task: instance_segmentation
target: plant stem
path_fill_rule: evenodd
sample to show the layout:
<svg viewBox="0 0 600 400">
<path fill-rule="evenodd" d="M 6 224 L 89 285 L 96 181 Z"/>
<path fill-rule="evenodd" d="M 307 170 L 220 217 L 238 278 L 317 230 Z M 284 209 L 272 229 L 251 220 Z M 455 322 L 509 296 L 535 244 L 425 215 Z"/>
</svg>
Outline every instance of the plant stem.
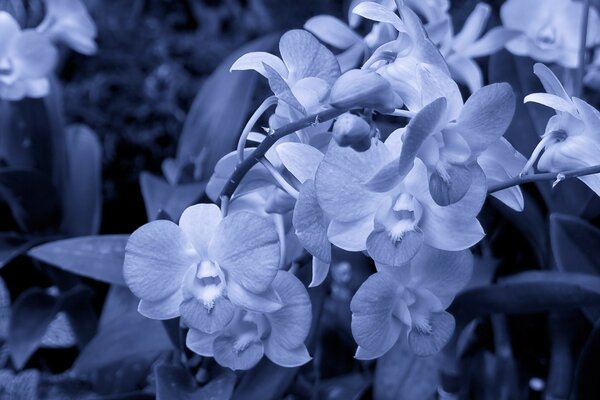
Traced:
<svg viewBox="0 0 600 400">
<path fill-rule="evenodd" d="M 579 47 L 579 60 L 578 67 L 576 73 L 575 90 L 574 97 L 581 97 L 583 90 L 583 80 L 585 65 L 586 46 L 589 14 L 590 6 L 590 0 L 583 0 L 583 7 L 582 16 Z"/>
<path fill-rule="evenodd" d="M 311 115 L 277 129 L 272 134 L 268 134 L 252 154 L 236 167 L 232 174 L 225 185 L 219 197 L 221 203 L 224 197 L 230 199 L 237 187 L 244 176 L 253 166 L 257 164 L 270 148 L 281 138 L 312 125 L 333 119 L 348 111 L 348 109 L 340 109 L 330 108 L 319 113 Z"/>
<path fill-rule="evenodd" d="M 600 165 L 599 165 L 573 170 L 561 172 L 553 172 L 520 176 L 508 180 L 504 182 L 492 185 L 488 188 L 488 194 L 500 191 L 508 188 L 526 183 L 551 180 L 556 180 L 561 181 L 565 179 L 595 174 L 600 172 Z"/>
</svg>

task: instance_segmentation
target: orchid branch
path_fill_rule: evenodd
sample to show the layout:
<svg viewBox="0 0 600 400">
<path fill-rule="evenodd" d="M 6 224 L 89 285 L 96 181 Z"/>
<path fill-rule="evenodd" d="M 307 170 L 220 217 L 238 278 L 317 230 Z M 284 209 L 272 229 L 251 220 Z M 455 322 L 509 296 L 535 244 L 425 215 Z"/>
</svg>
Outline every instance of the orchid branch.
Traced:
<svg viewBox="0 0 600 400">
<path fill-rule="evenodd" d="M 490 185 L 488 189 L 488 194 L 496 192 L 515 186 L 527 183 L 533 182 L 553 180 L 559 182 L 566 179 L 578 177 L 600 173 L 600 165 L 598 165 L 589 167 L 561 172 L 552 172 L 528 175 L 520 176 L 513 178 L 501 183 Z"/>
<path fill-rule="evenodd" d="M 221 204 L 224 198 L 229 199 L 233 194 L 244 176 L 253 166 L 257 164 L 270 148 L 281 138 L 300 130 L 315 124 L 333 119 L 350 110 L 343 109 L 329 108 L 319 113 L 313 114 L 293 122 L 273 131 L 272 133 L 268 134 L 265 138 L 249 157 L 245 158 L 243 162 L 239 163 L 225 185 L 219 197 Z"/>
</svg>

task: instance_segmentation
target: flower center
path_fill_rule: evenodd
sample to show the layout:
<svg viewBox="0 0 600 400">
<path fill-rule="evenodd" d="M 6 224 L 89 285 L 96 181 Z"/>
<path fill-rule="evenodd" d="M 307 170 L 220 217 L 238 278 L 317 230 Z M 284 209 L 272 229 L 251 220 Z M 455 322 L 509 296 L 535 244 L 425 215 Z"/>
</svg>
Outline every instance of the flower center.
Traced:
<svg viewBox="0 0 600 400">
<path fill-rule="evenodd" d="M 555 29 L 551 25 L 547 24 L 539 30 L 537 34 L 535 39 L 538 46 L 543 49 L 549 49 L 555 47 L 556 42 L 557 38 Z"/>
<path fill-rule="evenodd" d="M 218 264 L 212 261 L 206 260 L 202 260 L 197 266 L 193 284 L 194 288 L 193 292 L 197 300 L 203 303 L 206 308 L 210 310 L 214 307 L 214 303 L 217 298 L 221 296 L 225 288 L 226 283 L 224 274 Z"/>
<path fill-rule="evenodd" d="M 14 70 L 13 64 L 11 60 L 7 57 L 2 57 L 4 58 L 0 58 L 0 76 L 5 75 L 11 75 Z"/>
<path fill-rule="evenodd" d="M 421 214 L 420 205 L 416 203 L 414 197 L 407 193 L 401 193 L 396 199 L 391 209 L 382 222 L 387 232 L 389 237 L 393 242 L 397 242 L 401 241 L 406 233 L 416 229 Z"/>
</svg>

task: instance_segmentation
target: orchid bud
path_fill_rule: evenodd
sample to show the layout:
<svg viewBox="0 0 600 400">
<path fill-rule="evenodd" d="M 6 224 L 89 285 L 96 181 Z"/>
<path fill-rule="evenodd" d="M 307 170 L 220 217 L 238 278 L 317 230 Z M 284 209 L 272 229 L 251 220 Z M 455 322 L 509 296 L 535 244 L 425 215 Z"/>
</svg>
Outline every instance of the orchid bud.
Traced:
<svg viewBox="0 0 600 400">
<path fill-rule="evenodd" d="M 345 113 L 338 117 L 333 127 L 333 137 L 339 146 L 344 147 L 350 146 L 355 150 L 361 152 L 368 150 L 371 144 L 371 127 L 365 120 L 355 115 L 349 113 Z"/>
<path fill-rule="evenodd" d="M 375 109 L 382 112 L 391 112 L 395 109 L 396 97 L 389 82 L 376 72 L 368 70 L 353 69 L 340 76 L 333 85 L 330 94 L 330 103 L 333 107 L 342 109 L 359 108 L 361 107 Z"/>
</svg>

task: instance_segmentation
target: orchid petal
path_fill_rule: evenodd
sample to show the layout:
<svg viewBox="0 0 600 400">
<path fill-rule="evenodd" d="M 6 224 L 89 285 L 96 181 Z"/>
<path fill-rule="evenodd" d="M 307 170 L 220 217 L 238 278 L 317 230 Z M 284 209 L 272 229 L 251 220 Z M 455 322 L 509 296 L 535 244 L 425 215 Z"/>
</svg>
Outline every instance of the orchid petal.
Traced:
<svg viewBox="0 0 600 400">
<path fill-rule="evenodd" d="M 445 163 L 443 167 L 444 171 L 444 176 L 437 170 L 433 171 L 429 179 L 429 190 L 432 198 L 439 206 L 447 206 L 455 203 L 461 200 L 467 193 L 472 183 L 472 172 L 467 166 L 460 164 Z"/>
<path fill-rule="evenodd" d="M 246 289 L 254 293 L 260 293 L 268 287 L 277 273 L 280 257 L 279 239 L 275 226 L 269 218 L 261 217 L 246 211 L 239 211 L 224 218 L 218 228 L 209 246 L 210 259 L 218 262 L 220 266 L 229 274 L 228 278 L 234 280 Z"/>
<path fill-rule="evenodd" d="M 281 347 L 278 342 L 267 340 L 265 344 L 265 355 L 274 363 L 280 366 L 290 368 L 300 366 L 309 362 L 311 358 L 305 345 L 303 344 L 293 349 L 289 349 Z"/>
<path fill-rule="evenodd" d="M 388 23 L 390 24 L 400 32 L 404 32 L 405 30 L 403 22 L 395 12 L 384 6 L 374 2 L 369 1 L 365 2 L 362 2 L 352 9 L 352 13 L 374 21 Z"/>
<path fill-rule="evenodd" d="M 436 354 L 444 347 L 451 337 L 455 328 L 455 321 L 452 315 L 446 312 L 433 313 L 428 320 L 431 326 L 431 332 L 423 332 L 416 328 L 413 328 L 408 335 L 408 342 L 410 347 L 415 354 L 419 356 L 430 356 Z"/>
<path fill-rule="evenodd" d="M 461 53 L 464 57 L 474 58 L 486 56 L 490 55 L 504 48 L 505 44 L 517 37 L 522 33 L 515 30 L 507 29 L 503 27 L 494 27 L 479 40 L 467 46 Z"/>
<path fill-rule="evenodd" d="M 284 79 L 288 77 L 288 71 L 282 60 L 274 55 L 264 52 L 251 52 L 243 55 L 234 62 L 229 71 L 244 70 L 253 70 L 259 73 L 266 78 L 269 78 L 264 66 L 265 64 L 271 67 L 278 75 Z"/>
<path fill-rule="evenodd" d="M 460 133 L 470 146 L 472 157 L 475 158 L 482 152 L 492 143 L 502 136 L 511 123 L 515 108 L 515 97 L 510 85 L 506 83 L 496 83 L 481 88 L 470 97 L 465 104 L 455 125 L 447 127 L 448 130 L 455 130 Z"/>
<path fill-rule="evenodd" d="M 312 306 L 306 290 L 300 281 L 292 274 L 286 271 L 279 271 L 273 283 L 274 288 L 281 298 L 284 305 L 282 309 L 265 315 L 269 321 L 271 326 L 271 333 L 267 340 L 278 347 L 289 349 L 294 349 L 303 344 L 307 337 L 310 329 L 312 316 Z"/>
<path fill-rule="evenodd" d="M 331 263 L 331 246 L 327 237 L 327 231 L 328 223 L 318 202 L 313 180 L 307 180 L 302 186 L 300 190 L 300 194 L 293 213 L 293 223 L 296 235 L 302 244 L 309 253 L 327 263 Z"/>
<path fill-rule="evenodd" d="M 287 32 L 282 36 L 279 43 L 279 47 L 282 59 L 289 71 L 288 82 L 295 82 L 303 78 L 310 77 L 320 78 L 331 86 L 340 75 L 339 65 L 335 56 L 310 33 L 304 30 L 295 29 Z"/>
<path fill-rule="evenodd" d="M 207 334 L 192 328 L 188 330 L 186 337 L 186 346 L 195 353 L 205 357 L 213 357 L 213 345 L 214 341 L 218 334 Z"/>
<path fill-rule="evenodd" d="M 15 71 L 18 71 L 19 77 L 24 79 L 44 77 L 50 73 L 56 64 L 58 59 L 58 53 L 56 49 L 49 40 L 49 39 L 37 32 L 32 30 L 25 30 L 12 41 L 12 51 L 11 58 L 14 64 Z"/>
<path fill-rule="evenodd" d="M 534 74 L 538 77 L 547 93 L 557 96 L 568 102 L 571 102 L 571 98 L 567 93 L 560 81 L 552 71 L 552 70 L 545 65 L 541 63 L 536 63 L 534 66 Z"/>
<path fill-rule="evenodd" d="M 217 229 L 218 226 L 221 221 L 221 212 L 218 206 L 211 204 L 198 204 L 193 206 L 188 207 L 182 214 L 179 221 L 179 226 L 186 236 L 189 241 L 193 244 L 196 251 L 199 255 L 201 259 L 208 259 L 208 246 Z"/>
<path fill-rule="evenodd" d="M 400 240 L 395 241 L 390 238 L 389 233 L 384 230 L 376 230 L 371 233 L 367 239 L 367 250 L 372 258 L 377 262 L 393 266 L 399 266 L 409 261 L 418 253 L 423 241 L 423 233 L 418 230 L 407 231 Z"/>
<path fill-rule="evenodd" d="M 226 327 L 232 320 L 235 314 L 235 307 L 226 297 L 220 296 L 215 299 L 213 304 L 206 305 L 194 298 L 190 298 L 183 301 L 180 306 L 181 319 L 188 327 L 193 328 L 205 333 L 210 334 L 216 333 Z"/>
<path fill-rule="evenodd" d="M 471 93 L 475 92 L 483 86 L 483 76 L 480 67 L 476 62 L 469 58 L 467 58 L 457 54 L 452 54 L 447 59 L 448 66 L 452 77 L 459 83 L 466 85 Z"/>
<path fill-rule="evenodd" d="M 383 272 L 377 272 L 369 277 L 360 287 L 351 301 L 352 321 L 351 326 L 353 336 L 360 347 L 372 353 L 383 354 L 389 350 L 397 341 L 402 328 L 402 323 L 392 315 L 397 298 L 397 282 Z"/>
<path fill-rule="evenodd" d="M 270 88 L 277 98 L 284 102 L 295 109 L 301 113 L 305 115 L 306 114 L 306 110 L 294 95 L 291 90 L 287 82 L 271 67 L 267 64 L 263 63 L 263 65 L 269 84 Z"/>
<path fill-rule="evenodd" d="M 276 148 L 276 150 L 283 164 L 292 174 L 297 179 L 302 183 L 309 179 L 314 179 L 318 167 L 324 156 L 320 151 L 313 147 L 303 143 L 288 142 L 279 144 Z"/>
<path fill-rule="evenodd" d="M 316 257 L 312 257 L 312 280 L 308 287 L 316 287 L 324 282 L 329 272 L 330 266 L 330 262 L 326 262 Z"/>
<path fill-rule="evenodd" d="M 332 221 L 330 222 L 327 233 L 331 243 L 340 248 L 347 251 L 361 251 L 366 250 L 367 244 L 367 238 L 374 228 L 374 215 L 368 215 L 360 219 L 348 222 Z"/>
<path fill-rule="evenodd" d="M 0 43 L 0 56 L 4 56 L 12 45 L 14 39 L 20 34 L 21 30 L 18 23 L 11 14 L 5 11 L 0 11 L 0 37 L 4 38 Z"/>
<path fill-rule="evenodd" d="M 362 40 L 363 39 L 347 25 L 339 19 L 329 15 L 319 15 L 309 19 L 304 25 L 304 29 L 310 32 L 320 40 L 336 48 L 344 50 L 349 48 Z"/>
<path fill-rule="evenodd" d="M 332 142 L 317 170 L 315 182 L 319 203 L 328 216 L 335 220 L 346 222 L 357 220 L 374 213 L 378 206 L 379 194 L 371 192 L 364 187 L 364 183 L 383 165 L 391 159 L 391 155 L 383 143 L 375 141 L 368 151 L 357 152 L 349 148 L 343 148 Z"/>
<path fill-rule="evenodd" d="M 170 221 L 158 220 L 144 225 L 136 230 L 130 237 L 126 245 L 123 272 L 126 283 L 134 294 L 141 299 L 152 301 L 158 301 L 168 298 L 181 288 L 183 278 L 188 268 L 198 261 L 198 256 L 192 245 L 178 226 Z"/>
<path fill-rule="evenodd" d="M 283 307 L 282 301 L 276 292 L 271 288 L 269 288 L 260 294 L 255 294 L 245 289 L 235 281 L 231 280 L 227 284 L 227 295 L 231 301 L 233 303 L 246 309 L 257 312 L 267 313 L 279 310 Z"/>
<path fill-rule="evenodd" d="M 233 370 L 247 370 L 253 368 L 260 361 L 264 354 L 264 350 L 263 343 L 257 339 L 249 343 L 242 349 L 238 351 L 237 344 L 237 338 L 235 334 L 224 334 L 219 336 L 215 339 L 213 344 L 214 358 L 221 365 L 227 367 Z"/>
<path fill-rule="evenodd" d="M 183 300 L 182 292 L 179 290 L 167 298 L 158 301 L 140 300 L 138 307 L 138 312 L 142 315 L 148 318 L 158 320 L 165 320 L 174 318 L 180 315 L 179 307 Z"/>
<path fill-rule="evenodd" d="M 423 107 L 439 98 L 445 98 L 446 102 L 442 115 L 436 117 L 446 121 L 444 122 L 455 120 L 458 116 L 463 106 L 463 100 L 456 82 L 450 77 L 448 73 L 430 65 L 424 64 L 419 64 L 417 68 L 417 80 L 421 89 L 421 99 Z"/>
<path fill-rule="evenodd" d="M 527 95 L 524 99 L 524 103 L 532 102 L 547 106 L 555 110 L 569 113 L 575 116 L 577 112 L 575 107 L 572 102 L 567 101 L 560 97 L 552 94 L 544 93 L 534 93 Z"/>
<path fill-rule="evenodd" d="M 456 35 L 455 35 L 453 48 L 458 52 L 462 51 L 477 40 L 482 34 L 489 19 L 491 8 L 488 4 L 482 3 L 478 3 L 466 20 L 461 31 Z"/>
<path fill-rule="evenodd" d="M 473 268 L 473 258 L 471 253 L 467 250 L 455 252 L 442 251 L 428 246 L 423 246 L 422 250 L 412 259 L 411 266 L 412 285 L 426 289 L 432 293 L 440 300 L 442 309 L 447 308 L 453 300 L 455 295 L 467 284 L 471 276 Z"/>
</svg>

